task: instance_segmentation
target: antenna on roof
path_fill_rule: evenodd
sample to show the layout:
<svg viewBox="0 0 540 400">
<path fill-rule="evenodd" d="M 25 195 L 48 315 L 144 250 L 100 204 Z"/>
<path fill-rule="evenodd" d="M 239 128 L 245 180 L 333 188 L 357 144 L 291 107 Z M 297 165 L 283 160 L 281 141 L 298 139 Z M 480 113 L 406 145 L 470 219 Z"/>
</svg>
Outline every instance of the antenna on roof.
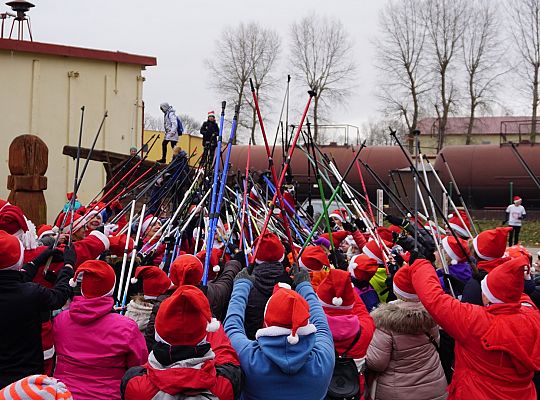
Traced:
<svg viewBox="0 0 540 400">
<path fill-rule="evenodd" d="M 29 11 L 29 9 L 34 7 L 35 5 L 27 1 L 23 0 L 15 0 L 4 3 L 10 7 L 17 15 L 7 12 L 0 14 L 1 24 L 1 38 L 4 38 L 4 26 L 5 20 L 9 17 L 13 18 L 13 20 L 10 31 L 9 38 L 10 40 L 12 37 L 15 26 L 15 23 L 17 23 L 17 40 L 24 40 L 25 20 L 30 40 L 33 41 L 29 17 L 25 14 Z"/>
</svg>

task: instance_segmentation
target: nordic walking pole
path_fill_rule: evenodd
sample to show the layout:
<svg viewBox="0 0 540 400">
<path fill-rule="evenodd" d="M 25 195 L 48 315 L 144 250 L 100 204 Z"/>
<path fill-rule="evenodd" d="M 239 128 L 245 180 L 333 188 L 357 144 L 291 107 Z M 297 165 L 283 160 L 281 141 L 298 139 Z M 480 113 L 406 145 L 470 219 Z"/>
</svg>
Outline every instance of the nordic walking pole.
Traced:
<svg viewBox="0 0 540 400">
<path fill-rule="evenodd" d="M 76 194 L 79 172 L 80 161 L 80 157 L 83 129 L 84 116 L 85 110 L 85 106 L 81 106 L 81 117 L 79 134 L 76 161 L 75 171 L 74 182 L 73 188 L 74 192 L 70 206 L 71 217 L 70 226 L 70 233 L 68 241 L 68 246 L 70 246 L 72 241 L 72 235 L 74 215 L 75 209 L 74 211 L 74 206 L 76 198 Z"/>
<path fill-rule="evenodd" d="M 300 135 L 303 124 L 310 106 L 312 99 L 316 94 L 313 90 L 308 91 L 309 97 L 308 101 L 306 105 L 293 141 L 289 150 L 287 157 L 284 161 L 284 163 L 280 178 L 279 179 L 276 184 L 276 189 L 282 186 L 296 146 L 296 144 Z M 275 203 L 277 199 L 277 195 L 273 195 L 275 196 L 270 204 L 270 211 L 266 217 L 260 234 L 262 237 L 265 233 L 272 214 L 275 207 Z M 255 260 L 256 258 L 261 241 L 259 240 L 255 249 L 254 254 Z"/>
<path fill-rule="evenodd" d="M 476 237 L 478 235 L 478 231 L 466 204 L 464 199 L 451 170 L 449 165 L 446 160 L 443 152 L 441 152 L 440 155 L 442 159 L 449 174 L 452 183 L 454 187 L 462 205 L 470 222 Z M 452 200 L 443 184 L 444 190 L 451 202 Z M 434 167 L 430 165 L 432 170 L 434 171 Z M 466 224 L 462 221 L 462 222 L 466 228 Z M 428 162 L 429 164 L 429 159 Z"/>
<path fill-rule="evenodd" d="M 280 206 L 283 223 L 294 261 L 296 261 L 296 252 L 290 229 L 290 228 L 286 213 L 286 209 L 281 190 L 281 185 L 278 186 L 278 180 L 273 158 L 272 157 L 269 146 L 265 129 L 263 120 L 258 102 L 258 97 L 255 91 L 252 79 L 250 77 L 250 85 L 255 108 L 259 122 L 259 124 L 263 138 L 268 159 L 269 166 L 276 189 L 277 196 Z"/>
<path fill-rule="evenodd" d="M 127 261 L 129 246 L 130 233 L 134 215 L 135 207 L 135 200 L 131 201 L 130 219 L 129 217 L 128 230 L 126 236 L 126 242 L 123 255 L 119 285 L 117 293 L 116 305 L 117 307 L 120 305 L 122 289 L 124 280 L 125 270 L 126 265 Z"/>
</svg>

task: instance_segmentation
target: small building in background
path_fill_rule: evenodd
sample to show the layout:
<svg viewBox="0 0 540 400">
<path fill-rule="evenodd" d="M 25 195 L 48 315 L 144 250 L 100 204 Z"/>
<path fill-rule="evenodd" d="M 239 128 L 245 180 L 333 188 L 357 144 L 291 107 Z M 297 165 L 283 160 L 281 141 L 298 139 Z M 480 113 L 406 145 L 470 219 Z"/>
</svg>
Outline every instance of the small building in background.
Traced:
<svg viewBox="0 0 540 400">
<path fill-rule="evenodd" d="M 511 142 L 518 143 L 528 142 L 530 138 L 531 126 L 531 117 L 521 116 L 505 116 L 503 117 L 480 117 L 475 119 L 469 144 L 474 145 L 491 145 Z M 425 154 L 437 154 L 438 134 L 438 118 L 423 118 L 418 123 L 417 128 L 421 133 L 419 137 L 421 151 Z M 444 138 L 444 146 L 459 145 L 463 145 L 467 144 L 467 135 L 469 123 L 469 117 L 448 117 Z M 540 120 L 537 123 L 537 131 L 540 131 Z"/>
<path fill-rule="evenodd" d="M 66 199 L 66 193 L 73 190 L 75 162 L 61 152 L 65 145 L 77 146 L 81 116 L 81 107 L 85 106 L 82 146 L 90 148 L 105 112 L 109 112 L 96 144 L 96 149 L 129 154 L 130 146 L 140 147 L 143 142 L 143 69 L 157 64 L 156 58 L 125 53 L 10 39 L 0 39 L 0 108 L 2 115 L 0 119 L 0 145 L 5 167 L 0 170 L 0 198 L 7 198 L 6 182 L 9 171 L 7 167 L 8 149 L 12 140 L 19 135 L 29 133 L 39 136 L 49 148 L 48 189 L 44 192 L 48 206 L 48 220 L 53 221 Z M 102 163 L 90 162 L 78 195 L 83 203 L 89 202 L 106 183 L 106 176 Z"/>
</svg>

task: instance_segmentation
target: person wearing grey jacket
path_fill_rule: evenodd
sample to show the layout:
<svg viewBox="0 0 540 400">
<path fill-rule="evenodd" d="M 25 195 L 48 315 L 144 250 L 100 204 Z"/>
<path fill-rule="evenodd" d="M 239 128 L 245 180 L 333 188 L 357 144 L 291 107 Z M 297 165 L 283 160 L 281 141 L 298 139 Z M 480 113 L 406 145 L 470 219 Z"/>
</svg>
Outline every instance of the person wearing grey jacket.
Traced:
<svg viewBox="0 0 540 400">
<path fill-rule="evenodd" d="M 166 162 L 167 151 L 167 147 L 170 143 L 170 145 L 173 150 L 178 141 L 179 137 L 183 132 L 183 127 L 181 122 L 179 118 L 177 117 L 175 109 L 168 103 L 165 102 L 160 105 L 160 108 L 164 115 L 164 125 L 165 135 L 164 139 L 162 143 L 162 155 L 161 159 L 156 162 L 162 163 Z"/>
</svg>

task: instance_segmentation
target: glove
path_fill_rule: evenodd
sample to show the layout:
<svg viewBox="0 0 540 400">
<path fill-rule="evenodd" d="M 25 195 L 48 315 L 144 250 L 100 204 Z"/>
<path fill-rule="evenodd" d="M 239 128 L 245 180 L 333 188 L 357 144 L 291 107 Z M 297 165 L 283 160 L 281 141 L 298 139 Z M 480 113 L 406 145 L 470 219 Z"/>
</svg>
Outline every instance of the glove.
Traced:
<svg viewBox="0 0 540 400">
<path fill-rule="evenodd" d="M 356 226 L 360 231 L 364 232 L 367 230 L 367 226 L 363 220 L 359 218 L 356 218 L 354 221 L 354 222 Z"/>
<path fill-rule="evenodd" d="M 351 233 L 355 232 L 358 229 L 352 223 L 348 222 L 344 222 L 342 225 L 345 231 L 347 231 Z"/>
<path fill-rule="evenodd" d="M 33 264 L 38 267 L 45 264 L 49 258 L 49 257 L 53 257 L 54 253 L 57 252 L 59 253 L 59 251 L 55 249 L 51 249 L 50 247 L 46 249 L 36 257 L 32 261 Z"/>
<path fill-rule="evenodd" d="M 292 268 L 291 270 L 291 274 L 293 279 L 293 287 L 296 287 L 295 288 L 300 284 L 304 282 L 310 282 L 310 278 L 308 270 L 306 268 L 302 268 L 295 264 Z"/>
<path fill-rule="evenodd" d="M 394 225 L 400 226 L 404 226 L 406 221 L 401 218 L 391 215 L 386 215 L 385 218 L 385 220 Z"/>
<path fill-rule="evenodd" d="M 234 256 L 237 252 L 238 251 L 238 247 L 235 243 L 231 242 L 227 244 L 227 248 L 230 254 L 233 255 L 233 259 L 234 257 Z"/>
<path fill-rule="evenodd" d="M 105 224 L 103 228 L 103 232 L 106 236 L 110 236 L 118 229 L 118 225 L 114 224 Z"/>
<path fill-rule="evenodd" d="M 232 256 L 232 260 L 239 262 L 245 269 L 246 265 L 246 259 L 244 251 L 239 251 L 233 254 L 235 255 Z"/>
<path fill-rule="evenodd" d="M 249 280 L 253 285 L 255 281 L 255 277 L 248 272 L 250 271 L 246 268 L 243 268 L 236 276 L 234 279 L 234 282 L 239 281 L 237 280 L 245 279 Z"/>
<path fill-rule="evenodd" d="M 69 246 L 64 249 L 64 253 L 63 255 L 64 261 L 64 265 L 69 265 L 75 268 L 77 257 L 74 247 L 75 246 Z"/>
</svg>

